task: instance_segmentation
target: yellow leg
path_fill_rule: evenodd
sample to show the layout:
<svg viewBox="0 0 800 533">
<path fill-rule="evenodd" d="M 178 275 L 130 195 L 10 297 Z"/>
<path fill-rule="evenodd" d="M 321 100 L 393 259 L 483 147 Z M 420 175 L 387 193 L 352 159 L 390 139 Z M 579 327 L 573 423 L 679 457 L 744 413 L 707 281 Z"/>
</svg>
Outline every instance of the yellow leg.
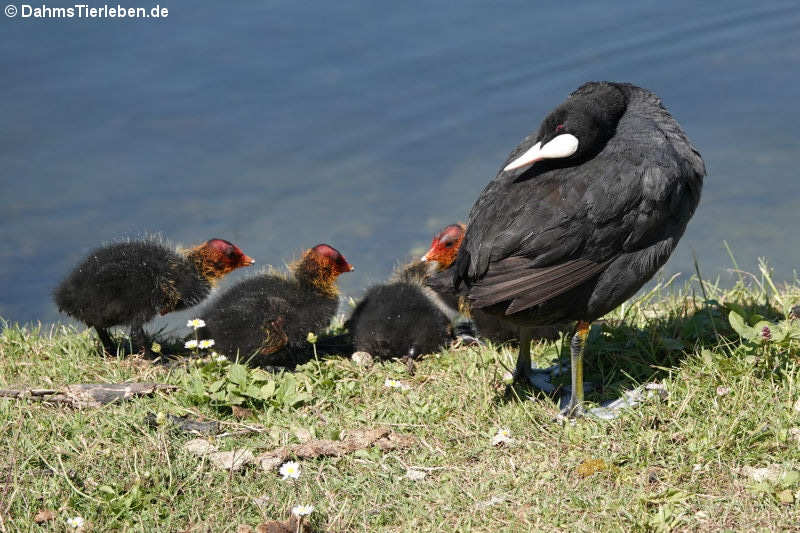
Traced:
<svg viewBox="0 0 800 533">
<path fill-rule="evenodd" d="M 589 322 L 579 321 L 577 325 L 577 330 L 571 341 L 571 385 L 572 389 L 569 404 L 562 412 L 565 416 L 572 417 L 583 416 L 584 387 L 583 378 L 583 355 L 587 338 L 591 324 Z"/>
</svg>

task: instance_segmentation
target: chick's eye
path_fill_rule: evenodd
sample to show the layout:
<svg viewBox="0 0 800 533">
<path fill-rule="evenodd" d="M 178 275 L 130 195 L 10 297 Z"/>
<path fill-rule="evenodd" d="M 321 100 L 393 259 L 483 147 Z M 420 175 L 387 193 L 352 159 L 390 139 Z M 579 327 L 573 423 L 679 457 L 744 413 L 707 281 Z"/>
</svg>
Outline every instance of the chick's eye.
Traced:
<svg viewBox="0 0 800 533">
<path fill-rule="evenodd" d="M 452 242 L 448 242 L 444 245 L 449 248 L 450 247 L 452 247 L 454 243 Z"/>
<path fill-rule="evenodd" d="M 564 124 L 560 124 L 556 126 L 555 131 L 558 132 L 562 131 L 565 127 Z"/>
</svg>

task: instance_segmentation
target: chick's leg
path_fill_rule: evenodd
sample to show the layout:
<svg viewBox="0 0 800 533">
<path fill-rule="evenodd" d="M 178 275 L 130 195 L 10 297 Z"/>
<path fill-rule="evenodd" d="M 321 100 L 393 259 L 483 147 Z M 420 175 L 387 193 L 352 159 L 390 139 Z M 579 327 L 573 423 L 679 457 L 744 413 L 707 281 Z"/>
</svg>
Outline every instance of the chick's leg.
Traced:
<svg viewBox="0 0 800 533">
<path fill-rule="evenodd" d="M 106 328 L 95 326 L 98 336 L 103 346 L 105 353 L 112 356 L 117 354 L 117 348 L 109 332 Z"/>
<path fill-rule="evenodd" d="M 137 322 L 131 325 L 131 336 L 132 350 L 135 352 L 142 350 L 145 358 L 153 358 L 153 354 L 151 350 L 151 344 L 143 328 L 143 322 Z"/>
</svg>

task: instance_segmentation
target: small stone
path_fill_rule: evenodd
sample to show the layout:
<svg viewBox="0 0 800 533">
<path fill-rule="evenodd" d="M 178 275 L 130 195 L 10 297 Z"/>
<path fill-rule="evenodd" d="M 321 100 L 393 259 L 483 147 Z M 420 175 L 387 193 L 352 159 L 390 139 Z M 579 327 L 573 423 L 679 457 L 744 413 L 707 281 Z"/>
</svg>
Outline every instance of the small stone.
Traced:
<svg viewBox="0 0 800 533">
<path fill-rule="evenodd" d="M 493 496 L 488 500 L 479 502 L 474 506 L 478 509 L 485 509 L 489 507 L 503 503 L 506 499 L 502 496 Z"/>
<path fill-rule="evenodd" d="M 794 503 L 794 495 L 790 489 L 786 489 L 781 491 L 776 495 L 781 504 L 790 504 Z"/>
<path fill-rule="evenodd" d="M 258 508 L 262 509 L 266 508 L 269 504 L 269 498 L 266 494 L 261 496 L 255 497 L 253 498 L 253 502 Z"/>
<path fill-rule="evenodd" d="M 197 438 L 199 439 L 193 439 L 185 443 L 182 448 L 186 451 L 195 455 L 202 456 L 210 454 L 218 451 L 218 448 L 205 439 Z"/>
<path fill-rule="evenodd" d="M 362 351 L 352 353 L 351 358 L 354 363 L 359 366 L 366 367 L 373 365 L 373 358 L 370 353 Z"/>
<path fill-rule="evenodd" d="M 235 418 L 240 419 L 244 419 L 249 418 L 253 416 L 253 410 L 248 408 L 244 408 L 239 406 L 233 405 L 232 408 L 232 414 Z"/>
<path fill-rule="evenodd" d="M 743 467 L 740 472 L 757 482 L 767 481 L 775 484 L 780 478 L 783 473 L 783 466 L 776 464 L 772 464 L 761 468 L 747 467 Z"/>
<path fill-rule="evenodd" d="M 789 434 L 793 440 L 795 440 L 799 445 L 800 443 L 800 428 L 794 427 L 796 428 L 792 428 L 789 430 Z"/>
<path fill-rule="evenodd" d="M 266 455 L 261 455 L 258 459 L 260 465 L 263 470 L 267 472 L 271 472 L 277 469 L 284 462 L 284 458 L 280 456 Z"/>
<path fill-rule="evenodd" d="M 251 451 L 246 449 L 237 449 L 232 451 L 220 452 L 215 452 L 208 455 L 209 461 L 217 467 L 225 470 L 236 471 L 248 464 L 255 461 L 255 457 Z"/>
<path fill-rule="evenodd" d="M 295 435 L 302 444 L 314 438 L 310 430 L 302 427 L 293 428 Z"/>
<path fill-rule="evenodd" d="M 56 516 L 53 510 L 47 509 L 42 509 L 37 512 L 34 518 L 34 522 L 38 524 L 42 524 L 46 522 L 54 520 Z"/>
<path fill-rule="evenodd" d="M 427 473 L 423 471 L 411 468 L 408 468 L 405 477 L 412 481 L 420 481 L 424 479 L 427 475 Z"/>
<path fill-rule="evenodd" d="M 729 394 L 730 392 L 730 387 L 719 386 L 716 388 L 716 392 L 717 396 L 724 396 Z"/>
</svg>

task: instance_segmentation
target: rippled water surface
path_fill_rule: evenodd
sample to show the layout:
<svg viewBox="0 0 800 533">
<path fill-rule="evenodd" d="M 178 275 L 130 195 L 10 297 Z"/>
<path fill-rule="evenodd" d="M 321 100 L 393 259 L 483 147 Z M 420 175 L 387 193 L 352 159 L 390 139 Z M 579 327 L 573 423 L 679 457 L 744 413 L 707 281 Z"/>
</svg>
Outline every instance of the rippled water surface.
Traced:
<svg viewBox="0 0 800 533">
<path fill-rule="evenodd" d="M 631 81 L 657 92 L 703 154 L 708 170 L 702 203 L 665 271 L 691 273 L 691 248 L 707 274 L 716 275 L 732 265 L 722 244 L 727 239 L 743 268 L 752 268 L 758 256 L 768 256 L 779 278 L 790 279 L 800 259 L 800 182 L 796 158 L 800 151 L 800 116 L 797 97 L 800 78 L 800 10 L 795 3 L 642 1 L 607 6 L 597 2 L 462 2 L 453 5 L 396 3 L 214 2 L 163 2 L 170 15 L 162 20 L 39 20 L 3 17 L 0 23 L 0 316 L 12 321 L 50 321 L 59 317 L 48 294 L 72 265 L 98 243 L 155 232 L 187 245 L 216 235 L 234 241 L 262 264 L 281 265 L 307 246 L 326 241 L 340 249 L 358 270 L 341 278 L 344 294 L 356 296 L 369 284 L 385 279 L 396 262 L 425 249 L 433 231 L 449 222 L 463 220 L 484 184 L 493 177 L 508 152 L 581 82 L 597 79 Z"/>
</svg>

